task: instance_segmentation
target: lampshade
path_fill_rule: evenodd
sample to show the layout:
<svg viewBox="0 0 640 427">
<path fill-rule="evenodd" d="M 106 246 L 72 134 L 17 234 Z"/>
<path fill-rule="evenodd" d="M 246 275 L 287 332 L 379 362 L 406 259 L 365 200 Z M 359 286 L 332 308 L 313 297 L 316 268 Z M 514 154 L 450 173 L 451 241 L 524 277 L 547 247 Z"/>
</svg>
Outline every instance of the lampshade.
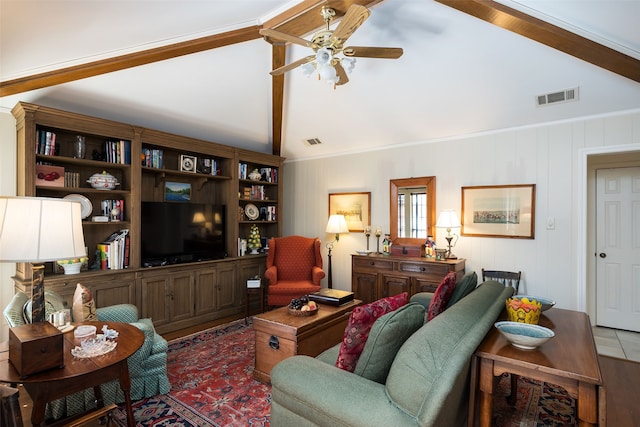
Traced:
<svg viewBox="0 0 640 427">
<path fill-rule="evenodd" d="M 348 233 L 349 231 L 344 215 L 330 215 L 327 225 L 326 229 L 326 233 L 332 233 L 337 234 L 344 233 Z"/>
<path fill-rule="evenodd" d="M 81 203 L 63 199 L 27 197 L 10 197 L 0 196 L 0 261 L 7 262 L 44 262 L 70 258 L 76 258 L 86 256 L 86 252 L 82 227 Z"/>
<path fill-rule="evenodd" d="M 438 228 L 444 228 L 448 229 L 456 228 L 460 228 L 461 224 L 459 218 L 454 210 L 443 210 L 440 214 L 437 221 L 436 226 Z"/>
</svg>

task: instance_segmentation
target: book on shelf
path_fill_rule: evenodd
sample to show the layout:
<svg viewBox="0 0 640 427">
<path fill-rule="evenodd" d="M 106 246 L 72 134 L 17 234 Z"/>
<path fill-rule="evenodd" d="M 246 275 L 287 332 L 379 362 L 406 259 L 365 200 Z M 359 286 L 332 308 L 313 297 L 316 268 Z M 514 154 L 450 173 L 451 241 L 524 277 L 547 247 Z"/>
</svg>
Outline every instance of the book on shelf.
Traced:
<svg viewBox="0 0 640 427">
<path fill-rule="evenodd" d="M 100 270 L 114 270 L 128 268 L 129 264 L 129 229 L 124 229 L 113 233 L 106 239 L 97 245 L 97 248 L 99 252 L 100 266 Z"/>
<path fill-rule="evenodd" d="M 55 132 L 41 130 L 37 130 L 36 141 L 36 154 L 53 156 L 56 155 L 56 144 L 57 144 Z"/>
<path fill-rule="evenodd" d="M 163 150 L 158 149 L 143 148 L 141 157 L 142 161 L 142 166 L 156 168 L 160 169 L 163 168 Z"/>
<path fill-rule="evenodd" d="M 105 141 L 104 147 L 106 156 L 106 161 L 110 163 L 121 164 L 130 164 L 130 141 L 126 140 L 120 140 L 116 141 L 112 140 Z"/>
</svg>

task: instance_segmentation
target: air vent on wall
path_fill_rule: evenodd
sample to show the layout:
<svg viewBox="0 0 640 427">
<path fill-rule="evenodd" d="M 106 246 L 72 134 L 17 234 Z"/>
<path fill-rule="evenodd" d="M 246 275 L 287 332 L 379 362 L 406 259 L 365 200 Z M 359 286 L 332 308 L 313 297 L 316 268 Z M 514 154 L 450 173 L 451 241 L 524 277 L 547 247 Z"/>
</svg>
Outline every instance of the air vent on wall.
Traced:
<svg viewBox="0 0 640 427">
<path fill-rule="evenodd" d="M 561 91 L 540 95 L 536 96 L 536 106 L 543 106 L 579 100 L 579 87 L 575 87 L 577 88 L 573 88 Z"/>
<path fill-rule="evenodd" d="M 304 141 L 306 145 L 313 146 L 322 144 L 322 142 L 317 138 L 309 138 L 311 139 L 307 139 Z"/>
</svg>

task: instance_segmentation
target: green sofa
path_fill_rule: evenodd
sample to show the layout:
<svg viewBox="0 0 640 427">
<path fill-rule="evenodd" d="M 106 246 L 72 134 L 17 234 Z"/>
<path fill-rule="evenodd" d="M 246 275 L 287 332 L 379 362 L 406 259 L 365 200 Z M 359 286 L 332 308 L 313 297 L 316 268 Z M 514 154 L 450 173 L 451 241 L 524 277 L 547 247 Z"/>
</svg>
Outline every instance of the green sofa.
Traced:
<svg viewBox="0 0 640 427">
<path fill-rule="evenodd" d="M 420 327 L 402 344 L 397 352 L 388 351 L 384 356 L 393 358 L 388 374 L 380 376 L 381 382 L 334 367 L 336 350 L 331 349 L 317 357 L 295 356 L 278 363 L 271 372 L 272 391 L 271 426 L 368 426 L 378 425 L 401 426 L 456 426 L 465 424 L 468 410 L 470 365 L 472 354 L 492 326 L 503 309 L 505 299 L 513 294 L 513 289 L 494 281 L 487 281 L 432 320 Z M 363 353 L 363 357 L 378 323 L 392 312 L 376 320 Z M 410 322 L 397 320 L 397 324 L 406 325 Z M 414 312 L 414 308 L 405 309 L 407 314 Z M 410 303 L 413 308 L 420 304 Z M 398 313 L 397 318 L 406 316 Z"/>
</svg>

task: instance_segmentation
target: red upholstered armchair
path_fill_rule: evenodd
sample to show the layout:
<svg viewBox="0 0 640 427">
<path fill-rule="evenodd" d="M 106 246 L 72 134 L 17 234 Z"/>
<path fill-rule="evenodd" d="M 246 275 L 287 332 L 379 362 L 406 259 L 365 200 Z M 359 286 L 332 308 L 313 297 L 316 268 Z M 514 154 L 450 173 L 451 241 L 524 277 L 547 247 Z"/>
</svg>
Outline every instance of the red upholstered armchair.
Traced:
<svg viewBox="0 0 640 427">
<path fill-rule="evenodd" d="M 322 269 L 323 263 L 320 251 L 320 240 L 316 238 L 309 238 L 301 236 L 286 236 L 288 237 L 273 238 L 269 240 L 269 250 L 267 259 L 265 276 L 268 281 L 268 306 L 284 306 L 289 304 L 292 299 L 321 290 L 320 281 L 325 277 L 325 273 Z"/>
</svg>

